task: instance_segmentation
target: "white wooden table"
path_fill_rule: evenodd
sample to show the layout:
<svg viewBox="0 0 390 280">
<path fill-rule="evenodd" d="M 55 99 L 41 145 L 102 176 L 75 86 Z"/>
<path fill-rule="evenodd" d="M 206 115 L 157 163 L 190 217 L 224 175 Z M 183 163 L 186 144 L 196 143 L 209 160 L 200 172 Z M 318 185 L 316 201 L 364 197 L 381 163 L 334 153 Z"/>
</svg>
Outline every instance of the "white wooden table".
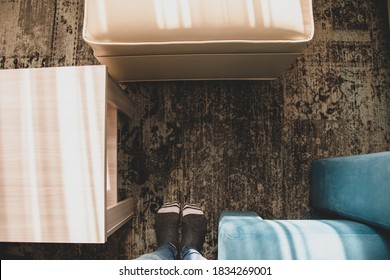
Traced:
<svg viewBox="0 0 390 280">
<path fill-rule="evenodd" d="M 132 217 L 132 204 L 130 199 L 117 201 L 117 110 L 124 112 L 128 117 L 133 118 L 132 104 L 125 94 L 108 76 L 105 66 L 84 66 L 75 67 L 5 70 L 0 70 L 0 242 L 104 243 L 113 232 Z"/>
</svg>

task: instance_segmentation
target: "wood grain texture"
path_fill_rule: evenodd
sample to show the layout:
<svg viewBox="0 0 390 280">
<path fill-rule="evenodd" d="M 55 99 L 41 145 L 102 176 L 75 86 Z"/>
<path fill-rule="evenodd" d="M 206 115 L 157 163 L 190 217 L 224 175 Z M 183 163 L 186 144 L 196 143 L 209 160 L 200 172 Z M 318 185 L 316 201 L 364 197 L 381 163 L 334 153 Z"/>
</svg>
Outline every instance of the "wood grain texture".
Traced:
<svg viewBox="0 0 390 280">
<path fill-rule="evenodd" d="M 106 122 L 106 139 L 107 143 L 106 150 L 107 177 L 107 196 L 106 200 L 107 204 L 107 208 L 115 205 L 118 201 L 117 176 L 117 141 L 118 143 L 117 132 L 118 114 L 116 108 L 109 104 L 107 104 L 106 115 L 107 113 Z"/>
<path fill-rule="evenodd" d="M 37 242 L 105 242 L 105 237 L 105 156 L 105 86 L 106 72 L 104 67 L 65 67 L 55 68 L 16 70 L 1 70 L 0 75 L 0 187 L 0 241 Z"/>
<path fill-rule="evenodd" d="M 133 208 L 133 199 L 129 198 L 115 204 L 111 206 L 107 209 L 107 223 L 106 227 L 107 235 L 109 236 L 112 234 L 127 222 L 128 222 L 133 215 L 132 206 Z"/>
</svg>

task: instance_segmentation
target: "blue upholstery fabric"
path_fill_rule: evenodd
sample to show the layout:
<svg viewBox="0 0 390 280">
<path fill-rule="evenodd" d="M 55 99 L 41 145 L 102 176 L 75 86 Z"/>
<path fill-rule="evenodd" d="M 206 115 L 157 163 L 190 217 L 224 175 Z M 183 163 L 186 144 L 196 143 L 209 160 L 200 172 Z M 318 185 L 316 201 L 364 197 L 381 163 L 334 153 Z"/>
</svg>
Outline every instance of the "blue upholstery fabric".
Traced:
<svg viewBox="0 0 390 280">
<path fill-rule="evenodd" d="M 263 220 L 252 212 L 229 212 L 225 211 L 220 217 L 218 237 L 218 259 L 238 259 L 243 260 L 256 259 L 271 260 L 286 259 L 330 259 L 334 260 L 345 259 L 390 259 L 390 238 L 387 233 L 383 234 L 364 224 L 346 220 Z"/>
<path fill-rule="evenodd" d="M 323 159 L 317 160 L 313 162 L 312 171 L 312 178 L 311 197 L 313 207 L 323 210 L 330 211 L 355 220 L 360 221 L 387 229 L 390 229 L 390 152 L 384 152 L 364 155 Z"/>
</svg>

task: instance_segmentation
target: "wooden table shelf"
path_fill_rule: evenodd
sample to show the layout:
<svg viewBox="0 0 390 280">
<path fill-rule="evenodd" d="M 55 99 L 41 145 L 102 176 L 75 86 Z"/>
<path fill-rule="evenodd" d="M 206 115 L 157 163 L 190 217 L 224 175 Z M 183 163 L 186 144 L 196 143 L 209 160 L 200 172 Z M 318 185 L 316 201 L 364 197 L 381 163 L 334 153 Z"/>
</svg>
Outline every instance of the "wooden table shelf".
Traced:
<svg viewBox="0 0 390 280">
<path fill-rule="evenodd" d="M 133 119 L 133 106 L 129 99 L 109 77 L 105 66 L 81 66 L 32 69 L 0 70 L 0 242 L 9 242 L 104 243 L 111 234 L 132 217 L 132 201 L 128 199 L 118 202 L 117 189 L 117 109 Z"/>
</svg>

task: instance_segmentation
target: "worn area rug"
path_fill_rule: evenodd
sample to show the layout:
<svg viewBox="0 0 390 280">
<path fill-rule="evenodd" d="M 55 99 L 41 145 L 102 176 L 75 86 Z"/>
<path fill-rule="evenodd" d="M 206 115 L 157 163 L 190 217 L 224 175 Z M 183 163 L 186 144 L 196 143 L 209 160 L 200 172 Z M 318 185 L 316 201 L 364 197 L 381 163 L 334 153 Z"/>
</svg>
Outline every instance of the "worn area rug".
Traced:
<svg viewBox="0 0 390 280">
<path fill-rule="evenodd" d="M 108 239 L 104 245 L 62 244 L 0 243 L 1 258 L 42 259 L 132 259 L 157 247 L 153 225 L 155 213 L 164 202 L 176 200 L 182 203 L 196 203 L 204 209 L 208 219 L 208 230 L 203 252 L 208 259 L 217 258 L 217 234 L 219 214 L 224 210 L 256 211 L 264 219 L 301 219 L 319 216 L 310 206 L 310 171 L 312 160 L 325 157 L 360 154 L 390 150 L 390 34 L 385 0 L 338 1 L 314 0 L 315 36 L 303 53 L 281 77 L 274 81 L 208 81 L 129 83 L 121 85 L 136 105 L 136 119 L 130 124 L 120 128 L 120 144 L 118 153 L 120 162 L 118 175 L 121 195 L 135 199 L 135 217 Z M 98 64 L 91 49 L 82 39 L 83 0 L 0 0 L 0 69 L 28 68 Z"/>
</svg>

